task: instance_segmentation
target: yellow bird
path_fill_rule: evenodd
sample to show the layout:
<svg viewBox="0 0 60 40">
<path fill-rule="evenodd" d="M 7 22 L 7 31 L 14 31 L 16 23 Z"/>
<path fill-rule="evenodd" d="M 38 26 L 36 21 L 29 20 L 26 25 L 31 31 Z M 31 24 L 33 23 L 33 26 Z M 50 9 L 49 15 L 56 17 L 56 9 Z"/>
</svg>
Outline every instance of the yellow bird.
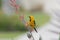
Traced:
<svg viewBox="0 0 60 40">
<path fill-rule="evenodd" d="M 32 32 L 34 29 L 37 33 L 37 31 L 35 27 L 36 25 L 35 20 L 33 16 L 29 16 L 29 20 L 30 18 L 29 22 L 27 22 L 24 20 L 24 16 L 21 16 L 20 18 L 23 23 L 30 32 Z"/>
<path fill-rule="evenodd" d="M 29 16 L 29 20 L 30 19 L 28 23 L 32 29 L 34 29 L 37 33 L 37 31 L 35 27 L 36 25 L 35 20 L 33 16 Z"/>
</svg>

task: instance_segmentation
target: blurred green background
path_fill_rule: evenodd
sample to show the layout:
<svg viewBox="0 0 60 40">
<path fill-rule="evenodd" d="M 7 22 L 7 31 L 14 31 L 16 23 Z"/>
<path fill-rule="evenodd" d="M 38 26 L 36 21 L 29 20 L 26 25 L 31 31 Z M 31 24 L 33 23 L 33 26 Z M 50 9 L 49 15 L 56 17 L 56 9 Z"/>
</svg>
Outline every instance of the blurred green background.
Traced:
<svg viewBox="0 0 60 40">
<path fill-rule="evenodd" d="M 16 36 L 26 32 L 27 30 L 22 22 L 20 21 L 19 14 L 17 15 L 18 14 L 16 14 L 9 16 L 5 14 L 4 13 L 1 8 L 0 11 L 0 38 L 9 38 L 7 37 L 12 38 Z M 28 16 L 33 15 L 35 17 L 36 25 L 38 25 L 38 27 L 40 27 L 49 21 L 49 16 L 43 12 L 33 12 L 23 11 L 19 11 L 21 12 L 20 15 L 22 12 L 25 16 L 25 20 L 28 21 L 29 21 L 29 20 Z M 0 9 L 2 4 L 1 1 L 1 0 L 0 1 Z M 21 8 L 21 10 L 22 10 L 22 9 Z"/>
<path fill-rule="evenodd" d="M 26 27 L 25 29 L 24 25 L 20 20 L 19 15 L 15 15 L 17 14 L 10 16 L 8 16 L 3 13 L 2 12 L 1 10 L 0 13 L 0 31 L 26 31 Z M 40 14 L 40 12 L 32 13 L 28 12 L 24 12 L 25 18 L 26 21 L 30 21 L 29 20 L 28 16 L 33 15 L 35 17 L 36 25 L 41 26 L 45 24 L 47 21 L 48 23 L 49 18 L 50 17 L 45 14 L 41 12 Z"/>
<path fill-rule="evenodd" d="M 4 14 L 5 13 L 0 12 L 0 38 L 9 38 L 7 37 L 12 38 L 13 38 L 24 33 L 26 33 L 27 30 L 24 25 L 20 20 L 18 15 L 14 14 L 16 15 L 8 16 Z M 24 12 L 25 16 L 25 20 L 28 21 L 29 21 L 29 20 L 28 16 L 31 15 L 33 15 L 35 18 L 36 23 L 38 26 L 39 27 L 40 27 L 49 21 L 49 16 L 43 13 L 37 12 L 38 13 L 33 13 L 33 14 L 28 12 Z"/>
</svg>

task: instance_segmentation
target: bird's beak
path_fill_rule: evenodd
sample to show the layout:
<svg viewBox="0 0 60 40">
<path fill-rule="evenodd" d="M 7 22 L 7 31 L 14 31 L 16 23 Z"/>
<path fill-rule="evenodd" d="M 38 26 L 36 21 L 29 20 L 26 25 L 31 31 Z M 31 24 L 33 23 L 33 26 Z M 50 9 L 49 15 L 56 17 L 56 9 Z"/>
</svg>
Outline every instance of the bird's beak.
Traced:
<svg viewBox="0 0 60 40">
<path fill-rule="evenodd" d="M 29 17 L 30 19 L 30 16 Z"/>
</svg>

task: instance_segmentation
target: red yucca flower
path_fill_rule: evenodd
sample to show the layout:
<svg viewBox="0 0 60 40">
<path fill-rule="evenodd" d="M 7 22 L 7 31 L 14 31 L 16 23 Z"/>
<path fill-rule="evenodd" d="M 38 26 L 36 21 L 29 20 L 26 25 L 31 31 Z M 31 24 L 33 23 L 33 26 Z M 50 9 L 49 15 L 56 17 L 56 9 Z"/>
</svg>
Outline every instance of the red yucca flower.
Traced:
<svg viewBox="0 0 60 40">
<path fill-rule="evenodd" d="M 17 4 L 16 5 L 16 0 L 10 0 L 10 5 L 14 7 L 16 9 L 16 13 L 18 13 L 19 9 L 20 6 Z"/>
<path fill-rule="evenodd" d="M 16 0 L 10 0 L 10 5 L 16 9 L 16 12 L 18 15 L 19 11 L 20 6 L 17 4 L 16 5 Z M 20 16 L 19 15 L 20 19 L 24 19 L 24 15 Z"/>
</svg>

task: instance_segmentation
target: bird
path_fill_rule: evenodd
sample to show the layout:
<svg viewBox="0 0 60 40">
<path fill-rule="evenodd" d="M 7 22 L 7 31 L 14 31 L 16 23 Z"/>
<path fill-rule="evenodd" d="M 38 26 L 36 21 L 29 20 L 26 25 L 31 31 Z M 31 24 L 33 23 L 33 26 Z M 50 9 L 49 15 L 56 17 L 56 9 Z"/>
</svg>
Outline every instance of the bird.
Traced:
<svg viewBox="0 0 60 40">
<path fill-rule="evenodd" d="M 35 16 L 29 16 L 29 23 L 28 21 L 29 26 L 33 29 L 32 30 L 34 29 L 37 33 L 36 27 L 35 29 L 36 23 L 34 17 Z"/>
<path fill-rule="evenodd" d="M 25 20 L 23 15 L 22 18 L 20 17 L 21 20 L 27 29 L 29 32 L 30 30 L 30 34 L 34 29 L 37 33 L 36 27 L 35 29 L 36 24 L 35 21 L 34 16 L 29 16 L 29 21 L 28 22 L 26 21 Z"/>
</svg>

